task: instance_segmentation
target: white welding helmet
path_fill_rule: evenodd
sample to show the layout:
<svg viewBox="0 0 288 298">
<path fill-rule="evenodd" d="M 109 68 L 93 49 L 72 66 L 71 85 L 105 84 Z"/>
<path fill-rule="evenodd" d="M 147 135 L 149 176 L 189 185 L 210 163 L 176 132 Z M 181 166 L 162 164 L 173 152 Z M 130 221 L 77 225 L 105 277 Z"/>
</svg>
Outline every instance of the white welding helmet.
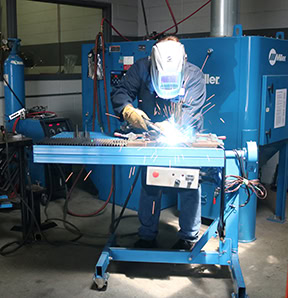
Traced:
<svg viewBox="0 0 288 298">
<path fill-rule="evenodd" d="M 151 54 L 151 68 L 150 70 L 152 83 L 155 91 L 159 97 L 166 99 L 170 99 L 174 98 L 178 96 L 182 87 L 184 75 L 184 68 L 186 59 L 186 55 L 184 45 L 179 42 L 168 40 L 167 41 L 163 41 L 153 46 Z"/>
</svg>

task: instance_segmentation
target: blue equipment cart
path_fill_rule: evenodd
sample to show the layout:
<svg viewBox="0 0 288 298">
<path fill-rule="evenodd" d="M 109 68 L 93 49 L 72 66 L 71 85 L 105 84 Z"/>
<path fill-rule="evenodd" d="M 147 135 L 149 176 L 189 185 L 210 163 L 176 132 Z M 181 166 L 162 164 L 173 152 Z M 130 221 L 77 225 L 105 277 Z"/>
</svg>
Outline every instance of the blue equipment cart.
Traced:
<svg viewBox="0 0 288 298">
<path fill-rule="evenodd" d="M 94 276 L 94 280 L 99 290 L 107 286 L 108 275 L 106 271 L 110 261 L 169 263 L 192 264 L 215 264 L 228 266 L 231 270 L 235 288 L 235 297 L 247 297 L 246 289 L 239 262 L 238 253 L 238 238 L 240 199 L 239 192 L 225 196 L 222 188 L 222 198 L 218 204 L 221 211 L 191 251 L 164 250 L 146 250 L 115 247 L 115 230 L 120 222 L 118 221 L 97 263 Z M 66 145 L 48 143 L 33 146 L 34 162 L 38 163 L 87 164 L 115 165 L 183 167 L 218 168 L 226 170 L 226 175 L 240 175 L 239 163 L 236 152 L 217 148 L 145 147 L 112 147 L 84 145 L 80 142 L 77 146 L 69 144 L 69 138 L 73 139 L 73 133 L 63 133 L 53 138 L 66 138 Z M 245 161 L 245 169 L 253 177 L 256 170 L 258 155 L 258 149 L 255 142 L 247 142 L 247 149 L 237 150 L 238 155 Z M 219 236 L 219 251 L 207 252 L 202 250 L 206 243 L 213 237 Z M 90 133 L 91 143 L 96 139 L 101 138 L 101 133 Z M 174 157 L 184 154 L 184 160 Z M 154 157 L 157 151 L 157 158 Z"/>
</svg>

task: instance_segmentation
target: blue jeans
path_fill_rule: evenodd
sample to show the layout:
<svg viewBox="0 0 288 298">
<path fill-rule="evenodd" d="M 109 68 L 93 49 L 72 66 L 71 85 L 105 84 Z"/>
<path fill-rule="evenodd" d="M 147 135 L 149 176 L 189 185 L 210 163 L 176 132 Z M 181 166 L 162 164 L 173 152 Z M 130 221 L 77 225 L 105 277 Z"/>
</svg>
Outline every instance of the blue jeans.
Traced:
<svg viewBox="0 0 288 298">
<path fill-rule="evenodd" d="M 141 225 L 139 229 L 139 237 L 145 240 L 152 240 L 158 235 L 158 227 L 161 208 L 161 202 L 162 188 L 160 187 L 146 185 L 146 167 L 142 171 L 142 186 L 139 205 L 138 215 Z M 178 189 L 178 196 L 180 200 L 180 209 L 179 222 L 180 230 L 177 232 L 180 239 L 191 241 L 197 241 L 201 223 L 201 188 L 199 185 L 199 188 L 194 190 Z"/>
</svg>

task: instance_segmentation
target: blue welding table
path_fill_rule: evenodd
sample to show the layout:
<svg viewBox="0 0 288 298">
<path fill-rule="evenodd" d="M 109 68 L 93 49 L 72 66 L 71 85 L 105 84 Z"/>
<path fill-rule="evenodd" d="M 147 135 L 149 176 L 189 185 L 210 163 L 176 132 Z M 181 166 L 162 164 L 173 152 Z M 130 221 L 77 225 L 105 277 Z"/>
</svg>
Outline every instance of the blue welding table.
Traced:
<svg viewBox="0 0 288 298">
<path fill-rule="evenodd" d="M 100 164 L 144 166 L 166 166 L 189 167 L 211 167 L 226 168 L 226 175 L 239 175 L 239 165 L 234 151 L 226 151 L 216 148 L 175 148 L 169 147 L 165 148 L 153 147 L 109 147 L 69 146 L 47 145 L 34 145 L 33 151 L 34 157 L 34 162 L 41 163 Z M 115 247 L 115 234 L 111 235 L 98 260 L 95 271 L 94 278 L 95 283 L 99 289 L 107 286 L 108 274 L 106 271 L 108 266 L 111 261 L 190 264 L 214 264 L 228 266 L 231 271 L 235 290 L 234 297 L 247 297 L 246 293 L 246 289 L 239 262 L 238 253 L 239 204 L 239 193 L 234 193 L 233 197 L 226 195 L 225 202 L 225 210 L 223 215 L 225 226 L 225 237 L 219 240 L 219 251 L 206 252 L 202 250 L 206 243 L 213 237 L 217 236 L 217 228 L 221 217 L 216 218 L 193 248 L 193 251 L 166 250 L 168 251 L 135 249 Z M 247 149 L 237 150 L 238 154 L 244 158 L 246 170 L 252 173 L 255 171 L 258 157 L 257 147 L 255 142 L 247 142 Z M 184 159 L 179 159 L 174 157 L 183 155 Z M 58 137 L 63 137 L 62 133 Z M 154 157 L 150 156 L 154 153 Z"/>
</svg>

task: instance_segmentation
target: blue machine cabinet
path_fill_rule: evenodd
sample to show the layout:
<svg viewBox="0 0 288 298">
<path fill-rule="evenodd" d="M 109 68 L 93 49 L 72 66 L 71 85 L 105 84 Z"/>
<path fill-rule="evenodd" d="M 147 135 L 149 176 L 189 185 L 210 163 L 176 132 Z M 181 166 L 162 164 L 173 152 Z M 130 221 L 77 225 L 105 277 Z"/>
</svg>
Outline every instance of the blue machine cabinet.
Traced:
<svg viewBox="0 0 288 298">
<path fill-rule="evenodd" d="M 225 196 L 225 210 L 223 214 L 218 215 L 191 251 L 165 250 L 146 250 L 115 247 L 115 231 L 112 233 L 97 262 L 94 277 L 94 281 L 99 289 L 107 286 L 108 274 L 106 271 L 111 261 L 163 263 L 196 264 L 216 264 L 230 267 L 235 288 L 234 297 L 247 297 L 246 293 L 246 289 L 239 262 L 238 251 L 238 241 L 239 211 L 240 207 L 239 192 Z M 117 147 L 87 146 L 33 145 L 34 158 L 34 162 L 38 163 L 87 164 L 118 165 L 155 166 L 199 167 L 211 167 L 226 168 L 226 175 L 239 175 L 240 171 L 238 162 L 235 152 L 216 148 L 140 147 Z M 239 150 L 236 152 L 245 160 L 245 170 L 252 173 L 256 172 L 258 156 L 257 154 L 258 150 L 255 142 L 247 142 L 247 149 Z M 224 220 L 225 232 L 222 236 L 218 233 L 219 241 L 219 251 L 208 252 L 203 250 L 204 245 L 213 237 L 217 237 L 218 229 L 220 220 Z M 63 133 L 55 137 L 68 137 L 73 138 L 73 133 Z M 99 133 L 90 133 L 90 138 L 99 138 Z M 185 156 L 185 160 L 174 157 L 182 154 Z M 151 156 L 157 150 L 157 159 Z"/>
<path fill-rule="evenodd" d="M 288 71 L 288 41 L 283 39 L 283 35 L 279 35 L 275 38 L 269 38 L 258 36 L 242 36 L 242 26 L 237 25 L 234 30 L 234 37 L 183 39 L 189 62 L 201 67 L 208 54 L 209 59 L 203 69 L 207 87 L 207 97 L 215 95 L 210 101 L 216 106 L 204 115 L 204 131 L 226 136 L 225 149 L 243 148 L 248 140 L 259 143 L 259 166 L 261 166 L 278 151 L 285 150 L 288 135 L 287 112 L 285 97 L 282 92 L 282 99 L 279 103 L 279 90 L 286 90 L 287 96 L 288 83 L 287 79 Z M 135 61 L 141 58 L 148 56 L 155 41 L 139 41 L 135 42 L 128 42 L 106 43 L 105 48 L 105 65 L 108 95 L 127 68 L 125 61 Z M 93 44 L 82 45 L 82 81 L 83 103 L 83 126 L 87 126 L 90 131 L 92 127 L 93 95 L 93 80 L 88 77 L 88 53 L 94 48 Z M 257 199 L 253 196 L 249 204 L 245 208 L 241 208 L 240 217 L 254 218 L 250 226 L 246 226 L 247 232 L 240 233 L 240 240 L 249 242 L 255 240 L 255 222 Z M 285 208 L 287 181 L 287 176 L 278 176 L 278 184 L 276 218 L 282 222 L 285 218 Z M 211 193 L 211 187 L 203 185 L 202 192 L 202 216 L 214 219 L 219 213 L 217 205 L 213 205 L 212 200 L 207 200 Z M 99 175 L 103 176 L 103 171 L 110 171 L 107 167 L 101 167 L 101 172 L 93 171 L 92 179 L 104 200 L 108 196 L 109 182 L 103 184 Z M 107 120 L 105 114 L 106 108 L 104 98 L 103 80 L 99 80 L 98 84 L 100 103 L 100 110 L 105 131 L 107 131 Z M 285 153 L 280 154 L 279 172 L 286 173 L 283 167 L 287 162 Z M 112 131 L 119 127 L 119 120 L 110 117 Z M 125 167 L 118 173 L 123 177 L 128 177 L 129 170 Z M 95 121 L 96 131 L 100 131 L 97 116 Z M 114 114 L 110 100 L 108 106 L 109 112 Z M 283 110 L 281 115 L 275 111 L 280 109 L 282 103 Z M 115 201 L 124 194 L 120 191 Z M 276 108 L 276 94 L 278 94 L 278 107 Z M 281 126 L 274 125 L 275 121 L 280 121 Z M 170 206 L 171 201 L 165 205 Z M 254 173 L 255 178 L 258 173 Z"/>
</svg>

